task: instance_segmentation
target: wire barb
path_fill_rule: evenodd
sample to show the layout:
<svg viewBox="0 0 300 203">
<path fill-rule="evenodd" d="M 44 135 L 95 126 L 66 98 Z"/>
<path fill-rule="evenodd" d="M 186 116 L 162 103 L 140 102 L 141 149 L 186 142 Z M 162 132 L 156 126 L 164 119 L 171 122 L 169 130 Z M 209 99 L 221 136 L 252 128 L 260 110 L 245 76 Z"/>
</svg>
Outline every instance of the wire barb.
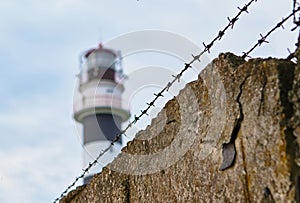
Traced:
<svg viewBox="0 0 300 203">
<path fill-rule="evenodd" d="M 160 91 L 158 94 L 154 93 L 154 94 L 157 98 L 160 97 L 164 97 L 162 93 Z"/>
<path fill-rule="evenodd" d="M 175 76 L 176 75 L 172 75 L 173 78 L 174 76 L 174 80 L 178 80 L 179 83 L 180 81 L 180 75 L 179 74 Z"/>
<path fill-rule="evenodd" d="M 270 42 L 266 41 L 266 36 L 264 36 L 261 34 L 260 33 L 261 39 L 258 40 L 259 47 L 262 43 L 268 43 Z"/>
<path fill-rule="evenodd" d="M 243 8 L 237 7 L 237 8 L 242 12 L 250 13 L 248 11 L 248 8 L 246 4 Z"/>
<path fill-rule="evenodd" d="M 290 30 L 293 31 L 297 29 L 300 25 L 300 18 L 299 16 L 298 21 L 294 21 L 295 27 Z"/>
<path fill-rule="evenodd" d="M 193 55 L 192 53 L 193 60 L 196 61 L 201 62 L 200 59 L 200 55 Z M 190 65 L 189 64 L 189 66 L 190 66 Z"/>
<path fill-rule="evenodd" d="M 237 17 L 232 18 L 234 19 L 230 19 L 228 16 L 227 19 L 228 19 L 230 23 L 229 24 L 231 28 L 232 30 L 234 26 L 234 25 L 239 18 Z"/>
<path fill-rule="evenodd" d="M 172 85 L 173 83 L 172 82 L 168 82 L 168 84 L 166 86 L 166 91 L 169 91 L 169 89 Z"/>
<path fill-rule="evenodd" d="M 225 32 L 226 31 L 220 30 L 218 34 L 218 38 L 220 41 L 223 36 L 224 36 Z"/>
<path fill-rule="evenodd" d="M 155 107 L 154 102 L 152 101 L 149 103 L 145 103 L 149 106 L 151 106 Z"/>
<path fill-rule="evenodd" d="M 286 59 L 296 63 L 298 63 L 297 56 L 296 58 L 295 53 L 296 52 L 292 53 L 289 48 L 287 48 L 287 50 L 289 54 L 287 58 Z"/>
<path fill-rule="evenodd" d="M 210 51 L 207 45 L 203 42 L 203 45 L 205 49 L 203 50 L 208 51 L 209 54 L 210 52 Z"/>
<path fill-rule="evenodd" d="M 277 22 L 276 28 L 283 27 L 281 28 L 285 29 L 282 23 L 282 21 L 278 23 Z M 284 20 L 284 18 L 281 19 Z"/>
<path fill-rule="evenodd" d="M 192 68 L 191 64 L 189 63 L 185 63 L 184 69 L 187 70 L 185 69 Z M 200 58 L 199 61 L 200 63 Z"/>
<path fill-rule="evenodd" d="M 144 114 L 148 116 L 150 115 L 147 113 L 147 109 L 145 110 L 141 110 L 141 112 L 142 114 L 140 115 L 144 115 Z"/>
<path fill-rule="evenodd" d="M 139 116 L 136 116 L 135 114 L 133 123 L 136 124 L 137 121 L 140 120 Z"/>
</svg>

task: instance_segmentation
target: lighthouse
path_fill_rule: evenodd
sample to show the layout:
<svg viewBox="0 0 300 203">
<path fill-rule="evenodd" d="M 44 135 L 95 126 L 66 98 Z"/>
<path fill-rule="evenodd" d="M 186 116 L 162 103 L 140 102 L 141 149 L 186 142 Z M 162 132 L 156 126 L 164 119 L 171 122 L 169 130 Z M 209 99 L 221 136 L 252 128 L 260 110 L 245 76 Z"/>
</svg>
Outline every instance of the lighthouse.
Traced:
<svg viewBox="0 0 300 203">
<path fill-rule="evenodd" d="M 78 91 L 79 95 L 74 103 L 74 119 L 83 125 L 83 141 L 84 149 L 83 156 L 84 168 L 90 163 L 100 154 L 102 150 L 106 149 L 120 132 L 122 122 L 126 121 L 131 116 L 129 111 L 122 102 L 122 94 L 124 91 L 124 87 L 122 77 L 122 73 L 121 56 L 120 52 L 108 48 L 104 48 L 101 43 L 97 48 L 94 48 L 87 51 L 80 57 L 80 72 L 78 76 L 79 80 Z M 122 140 L 120 139 L 112 148 L 99 159 L 96 167 L 94 167 L 84 179 L 84 184 L 88 183 L 94 174 L 101 171 L 102 167 L 112 161 L 115 156 L 119 153 L 122 145 Z"/>
</svg>

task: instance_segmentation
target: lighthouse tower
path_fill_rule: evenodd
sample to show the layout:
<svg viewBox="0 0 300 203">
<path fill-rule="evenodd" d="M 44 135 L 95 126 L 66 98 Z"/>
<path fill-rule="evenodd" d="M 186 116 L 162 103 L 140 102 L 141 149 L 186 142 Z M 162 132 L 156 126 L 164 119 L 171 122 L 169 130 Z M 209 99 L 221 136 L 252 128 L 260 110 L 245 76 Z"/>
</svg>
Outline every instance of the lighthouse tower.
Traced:
<svg viewBox="0 0 300 203">
<path fill-rule="evenodd" d="M 100 44 L 97 48 L 91 49 L 84 53 L 81 58 L 81 69 L 79 75 L 79 95 L 74 104 L 74 119 L 83 125 L 83 136 L 84 152 L 83 154 L 84 166 L 86 166 L 96 158 L 103 149 L 107 148 L 110 144 L 121 131 L 121 123 L 127 120 L 130 115 L 129 110 L 122 105 L 122 94 L 124 90 L 124 87 L 120 79 L 120 74 L 122 74 L 121 59 L 120 53 L 104 47 Z M 84 184 L 90 181 L 93 175 L 101 171 L 102 167 L 109 163 L 120 151 L 122 143 L 121 138 L 106 154 L 99 159 L 98 163 L 84 180 Z"/>
</svg>

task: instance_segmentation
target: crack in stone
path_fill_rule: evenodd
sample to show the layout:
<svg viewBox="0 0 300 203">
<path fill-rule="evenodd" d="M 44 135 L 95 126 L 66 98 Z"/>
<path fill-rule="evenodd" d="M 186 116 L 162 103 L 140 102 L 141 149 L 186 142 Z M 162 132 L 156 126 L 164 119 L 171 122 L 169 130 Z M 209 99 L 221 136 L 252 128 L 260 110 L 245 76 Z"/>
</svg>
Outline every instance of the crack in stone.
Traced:
<svg viewBox="0 0 300 203">
<path fill-rule="evenodd" d="M 240 138 L 241 150 L 243 163 L 244 169 L 243 168 L 245 175 L 244 173 L 245 179 L 245 185 L 246 185 L 245 189 L 244 193 L 245 191 L 245 197 L 247 202 L 251 202 L 250 199 L 250 193 L 249 184 L 248 177 L 248 173 L 246 165 L 246 161 L 245 157 L 244 146 L 242 138 L 241 140 Z"/>
<path fill-rule="evenodd" d="M 275 203 L 273 196 L 269 188 L 267 187 L 265 187 L 264 190 L 263 194 L 263 198 L 261 202 L 264 203 Z"/>
<path fill-rule="evenodd" d="M 250 191 L 248 177 L 248 173 L 246 163 L 244 148 L 243 139 L 241 139 L 241 147 L 243 163 L 245 175 L 245 185 L 246 183 L 245 197 L 247 202 L 251 202 L 250 199 Z M 241 124 L 244 118 L 244 116 L 242 104 L 240 100 L 242 93 L 242 89 L 246 81 L 250 76 L 249 74 L 248 76 L 246 76 L 244 80 L 241 84 L 240 87 L 240 91 L 237 97 L 236 101 L 237 101 L 239 106 L 240 116 L 238 120 L 238 126 L 235 128 L 238 128 L 236 133 L 235 138 L 236 139 L 238 131 L 240 130 Z M 233 139 L 232 137 L 231 139 Z"/>
<path fill-rule="evenodd" d="M 172 120 L 166 122 L 166 124 L 170 124 L 171 123 L 176 122 L 176 119 L 172 119 Z"/>
<path fill-rule="evenodd" d="M 264 73 L 264 81 L 261 92 L 261 96 L 259 106 L 258 112 L 258 116 L 262 115 L 261 114 L 262 105 L 264 104 L 264 91 L 267 84 L 267 79 Z"/>
<path fill-rule="evenodd" d="M 243 121 L 244 116 L 242 108 L 242 105 L 240 101 L 240 98 L 242 94 L 242 90 L 244 85 L 246 81 L 250 75 L 248 75 L 248 77 L 247 75 L 241 84 L 240 84 L 239 88 L 240 90 L 238 95 L 236 99 L 237 104 L 238 103 L 240 115 L 239 116 L 236 120 L 234 126 L 229 143 L 224 143 L 222 147 L 222 152 L 223 160 L 220 169 L 222 171 L 227 169 L 234 165 L 236 156 L 236 152 L 235 141 L 239 132 L 241 126 L 241 122 Z"/>
<path fill-rule="evenodd" d="M 130 197 L 131 193 L 130 195 L 130 189 L 129 178 L 126 178 L 124 182 L 123 183 L 124 188 L 125 200 L 124 199 L 125 203 L 130 203 Z"/>
</svg>

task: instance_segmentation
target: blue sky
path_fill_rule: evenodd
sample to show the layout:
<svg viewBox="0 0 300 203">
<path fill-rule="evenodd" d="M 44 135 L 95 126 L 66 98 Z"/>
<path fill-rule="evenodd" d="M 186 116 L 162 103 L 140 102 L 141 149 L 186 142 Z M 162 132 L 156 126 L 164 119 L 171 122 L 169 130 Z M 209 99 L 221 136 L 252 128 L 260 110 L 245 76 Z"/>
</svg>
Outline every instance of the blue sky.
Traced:
<svg viewBox="0 0 300 203">
<path fill-rule="evenodd" d="M 0 57 L 1 61 L 0 78 L 0 127 L 2 140 L 0 144 L 0 202 L 52 202 L 81 171 L 81 151 L 80 131 L 72 118 L 72 110 L 74 90 L 78 71 L 78 57 L 82 51 L 97 45 L 100 40 L 105 42 L 124 34 L 136 31 L 153 29 L 171 32 L 185 37 L 201 48 L 203 42 L 208 42 L 226 25 L 228 16 L 233 17 L 237 12 L 237 6 L 242 7 L 247 1 L 193 0 L 189 1 L 171 0 L 160 1 L 156 0 L 125 0 L 121 1 L 113 0 L 46 0 L 42 1 L 34 0 L 14 0 L 6 1 L 2 0 L 0 6 Z M 258 0 L 249 10 L 250 14 L 244 14 L 235 26 L 235 30 L 230 30 L 221 42 L 216 45 L 208 56 L 211 60 L 220 53 L 229 51 L 239 54 L 248 49 L 257 41 L 260 33 L 265 33 L 283 17 L 290 13 L 292 6 L 292 1 L 282 0 Z M 294 50 L 297 34 L 289 31 L 292 25 L 288 23 L 285 30 L 280 29 L 269 38 L 269 42 L 256 50 L 251 56 L 255 57 L 284 57 L 288 55 L 287 48 Z M 126 62 L 124 58 L 125 70 L 130 72 L 130 68 L 153 65 L 155 55 L 149 57 L 134 58 Z M 167 66 L 172 63 L 167 60 L 154 65 Z M 138 98 L 133 104 L 139 107 L 141 102 Z"/>
</svg>

